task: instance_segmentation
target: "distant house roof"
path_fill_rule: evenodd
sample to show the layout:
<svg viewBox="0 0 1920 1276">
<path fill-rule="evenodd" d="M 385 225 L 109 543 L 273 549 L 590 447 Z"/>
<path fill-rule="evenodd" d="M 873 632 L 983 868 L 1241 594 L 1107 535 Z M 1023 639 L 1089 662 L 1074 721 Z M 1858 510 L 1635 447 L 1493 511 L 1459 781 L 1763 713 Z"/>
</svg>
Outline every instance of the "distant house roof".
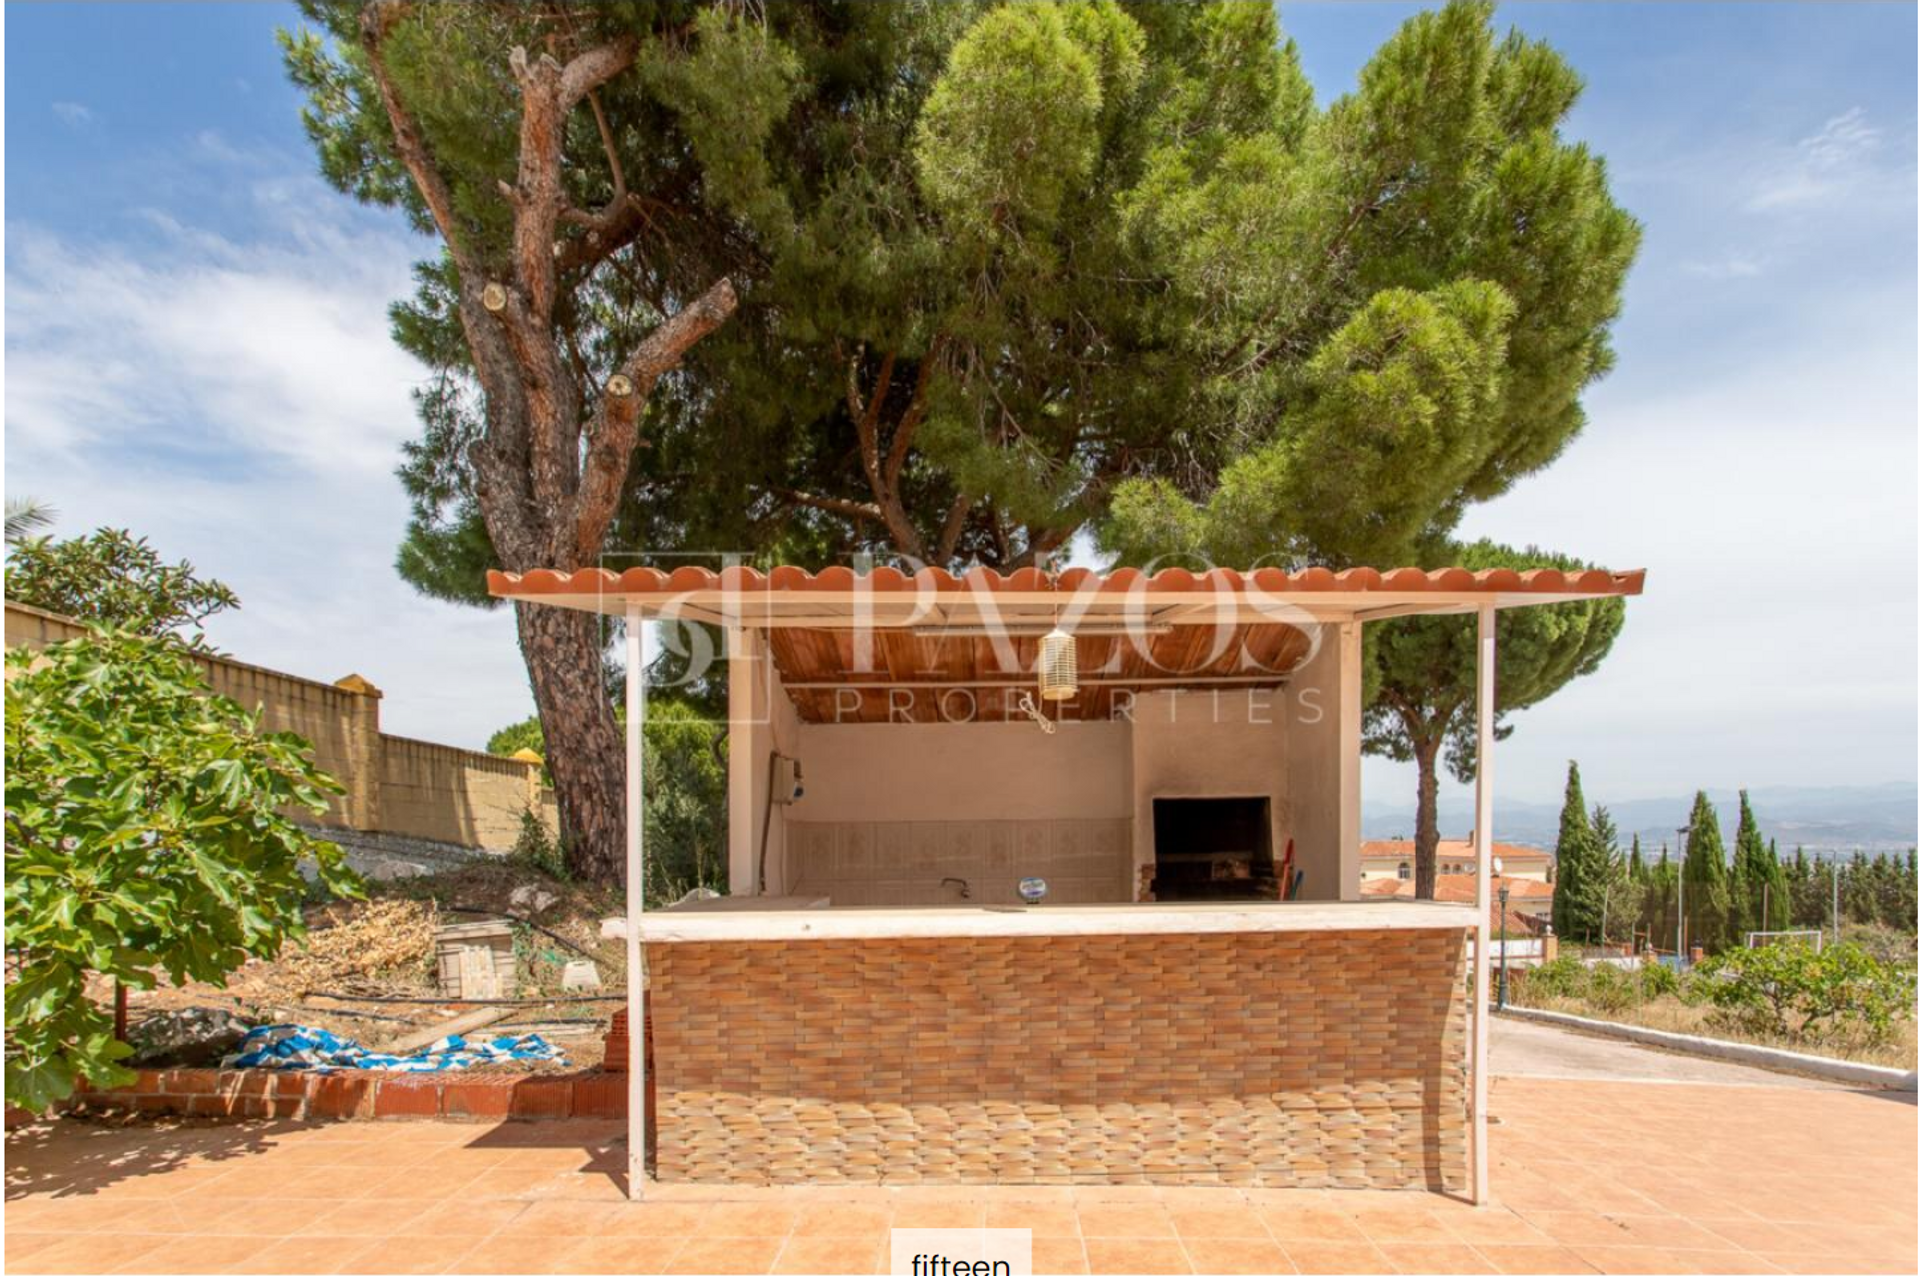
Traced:
<svg viewBox="0 0 1920 1276">
<path fill-rule="evenodd" d="M 1509 901 L 1550 901 L 1554 890 L 1553 884 L 1529 879 L 1495 876 L 1491 881 L 1491 889 L 1496 892 L 1503 884 L 1509 889 Z M 1475 903 L 1475 878 L 1465 875 L 1442 875 L 1436 878 L 1435 899 L 1440 902 Z M 1415 899 L 1415 882 L 1409 879 L 1384 878 L 1364 882 L 1361 888 L 1363 896 Z"/>
<path fill-rule="evenodd" d="M 1361 858 L 1386 858 L 1412 856 L 1415 843 L 1410 839 L 1386 839 L 1362 842 L 1360 849 Z M 1550 853 L 1539 848 L 1495 842 L 1492 853 L 1507 861 L 1544 861 L 1552 858 Z M 1437 848 L 1437 855 L 1443 859 L 1474 859 L 1474 847 L 1469 839 L 1441 839 Z"/>
</svg>

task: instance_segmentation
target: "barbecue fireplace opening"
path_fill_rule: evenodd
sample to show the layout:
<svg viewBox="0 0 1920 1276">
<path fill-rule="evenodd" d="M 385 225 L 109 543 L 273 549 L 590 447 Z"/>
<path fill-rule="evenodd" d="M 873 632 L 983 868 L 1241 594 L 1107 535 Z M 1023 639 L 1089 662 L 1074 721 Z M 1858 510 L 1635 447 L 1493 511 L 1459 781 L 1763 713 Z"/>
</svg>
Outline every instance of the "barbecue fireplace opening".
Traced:
<svg viewBox="0 0 1920 1276">
<path fill-rule="evenodd" d="M 1155 898 L 1161 901 L 1275 899 L 1278 894 L 1272 846 L 1269 799 L 1264 797 L 1154 798 Z"/>
</svg>

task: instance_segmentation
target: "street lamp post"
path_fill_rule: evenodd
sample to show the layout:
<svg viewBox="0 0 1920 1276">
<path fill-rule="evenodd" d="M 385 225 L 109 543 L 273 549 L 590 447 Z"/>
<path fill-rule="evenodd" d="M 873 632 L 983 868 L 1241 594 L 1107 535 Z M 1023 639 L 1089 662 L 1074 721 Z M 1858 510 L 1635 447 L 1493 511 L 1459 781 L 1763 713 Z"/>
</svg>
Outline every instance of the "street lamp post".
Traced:
<svg viewBox="0 0 1920 1276">
<path fill-rule="evenodd" d="M 1500 959 L 1497 1007 L 1503 1011 L 1507 1005 L 1508 982 L 1507 959 L 1506 910 L 1509 892 L 1509 888 L 1504 879 L 1499 889 L 1500 915 Z"/>
<path fill-rule="evenodd" d="M 1676 970 L 1684 970 L 1686 961 L 1684 899 L 1684 867 L 1687 851 L 1686 840 L 1692 833 L 1694 827 L 1690 824 L 1677 830 L 1679 853 L 1676 875 Z"/>
</svg>

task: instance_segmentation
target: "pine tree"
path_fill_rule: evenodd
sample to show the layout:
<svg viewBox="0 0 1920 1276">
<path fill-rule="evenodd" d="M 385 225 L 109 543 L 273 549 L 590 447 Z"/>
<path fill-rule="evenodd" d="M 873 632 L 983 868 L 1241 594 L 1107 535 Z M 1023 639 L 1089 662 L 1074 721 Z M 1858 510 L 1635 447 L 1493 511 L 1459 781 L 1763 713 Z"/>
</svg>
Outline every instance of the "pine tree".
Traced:
<svg viewBox="0 0 1920 1276">
<path fill-rule="evenodd" d="M 1603 882 L 1597 859 L 1593 828 L 1584 799 L 1577 762 L 1570 762 L 1555 856 L 1557 871 L 1552 913 L 1555 932 L 1567 938 L 1591 943 L 1601 922 Z"/>
<path fill-rule="evenodd" d="M 1727 948 L 1731 918 L 1731 897 L 1727 856 L 1715 810 L 1704 791 L 1698 791 L 1693 808 L 1681 871 L 1685 888 L 1686 935 L 1689 946 L 1700 946 L 1710 955 Z"/>
<path fill-rule="evenodd" d="M 410 5 L 301 0 L 309 27 L 281 37 L 323 176 L 439 237 L 392 317 L 395 339 L 432 369 L 401 475 L 414 509 L 397 567 L 422 592 L 485 606 L 484 569 L 589 568 L 607 551 L 750 551 L 819 568 L 862 550 L 940 562 L 1032 566 L 1089 525 L 1133 560 L 1200 548 L 1225 561 L 1399 565 L 1444 542 L 1466 510 L 1549 464 L 1584 425 L 1581 394 L 1613 365 L 1610 337 L 1641 231 L 1611 197 L 1604 160 L 1560 129 L 1582 90 L 1580 75 L 1548 45 L 1497 29 L 1491 2 L 1459 0 L 1408 19 L 1336 102 L 1319 105 L 1271 4 L 1146 4 Z M 524 606 L 518 627 L 574 868 L 597 881 L 618 878 L 624 830 L 619 742 L 602 675 L 605 629 L 591 613 Z M 1599 663 L 1619 626 L 1619 599 L 1503 614 L 1501 709 L 1522 708 Z M 1450 729 L 1471 656 L 1436 683 L 1423 717 Z M 1551 651 L 1528 668 L 1528 632 Z"/>
</svg>

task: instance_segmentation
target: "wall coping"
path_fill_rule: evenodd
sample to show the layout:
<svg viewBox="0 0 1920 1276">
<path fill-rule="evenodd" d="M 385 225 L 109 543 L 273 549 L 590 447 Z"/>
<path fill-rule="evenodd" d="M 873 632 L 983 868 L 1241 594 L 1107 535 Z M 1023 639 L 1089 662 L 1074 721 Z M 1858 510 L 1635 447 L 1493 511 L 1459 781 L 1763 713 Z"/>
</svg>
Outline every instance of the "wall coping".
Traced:
<svg viewBox="0 0 1920 1276">
<path fill-rule="evenodd" d="M 1659 1047 L 1680 1053 L 1749 1065 L 1771 1070 L 1802 1074 L 1865 1087 L 1915 1092 L 1917 1072 L 1763 1046 L 1672 1032 L 1551 1011 L 1510 1005 L 1497 1013 L 1506 1016 Z"/>
<path fill-rule="evenodd" d="M 79 1089 L 64 1107 L 235 1119 L 344 1120 L 385 1119 L 498 1120 L 617 1119 L 626 1116 L 627 1077 L 602 1070 L 521 1073 L 465 1069 L 432 1073 L 366 1069 L 304 1070 L 173 1068 L 138 1070 L 134 1085 L 110 1090 Z"/>
</svg>

